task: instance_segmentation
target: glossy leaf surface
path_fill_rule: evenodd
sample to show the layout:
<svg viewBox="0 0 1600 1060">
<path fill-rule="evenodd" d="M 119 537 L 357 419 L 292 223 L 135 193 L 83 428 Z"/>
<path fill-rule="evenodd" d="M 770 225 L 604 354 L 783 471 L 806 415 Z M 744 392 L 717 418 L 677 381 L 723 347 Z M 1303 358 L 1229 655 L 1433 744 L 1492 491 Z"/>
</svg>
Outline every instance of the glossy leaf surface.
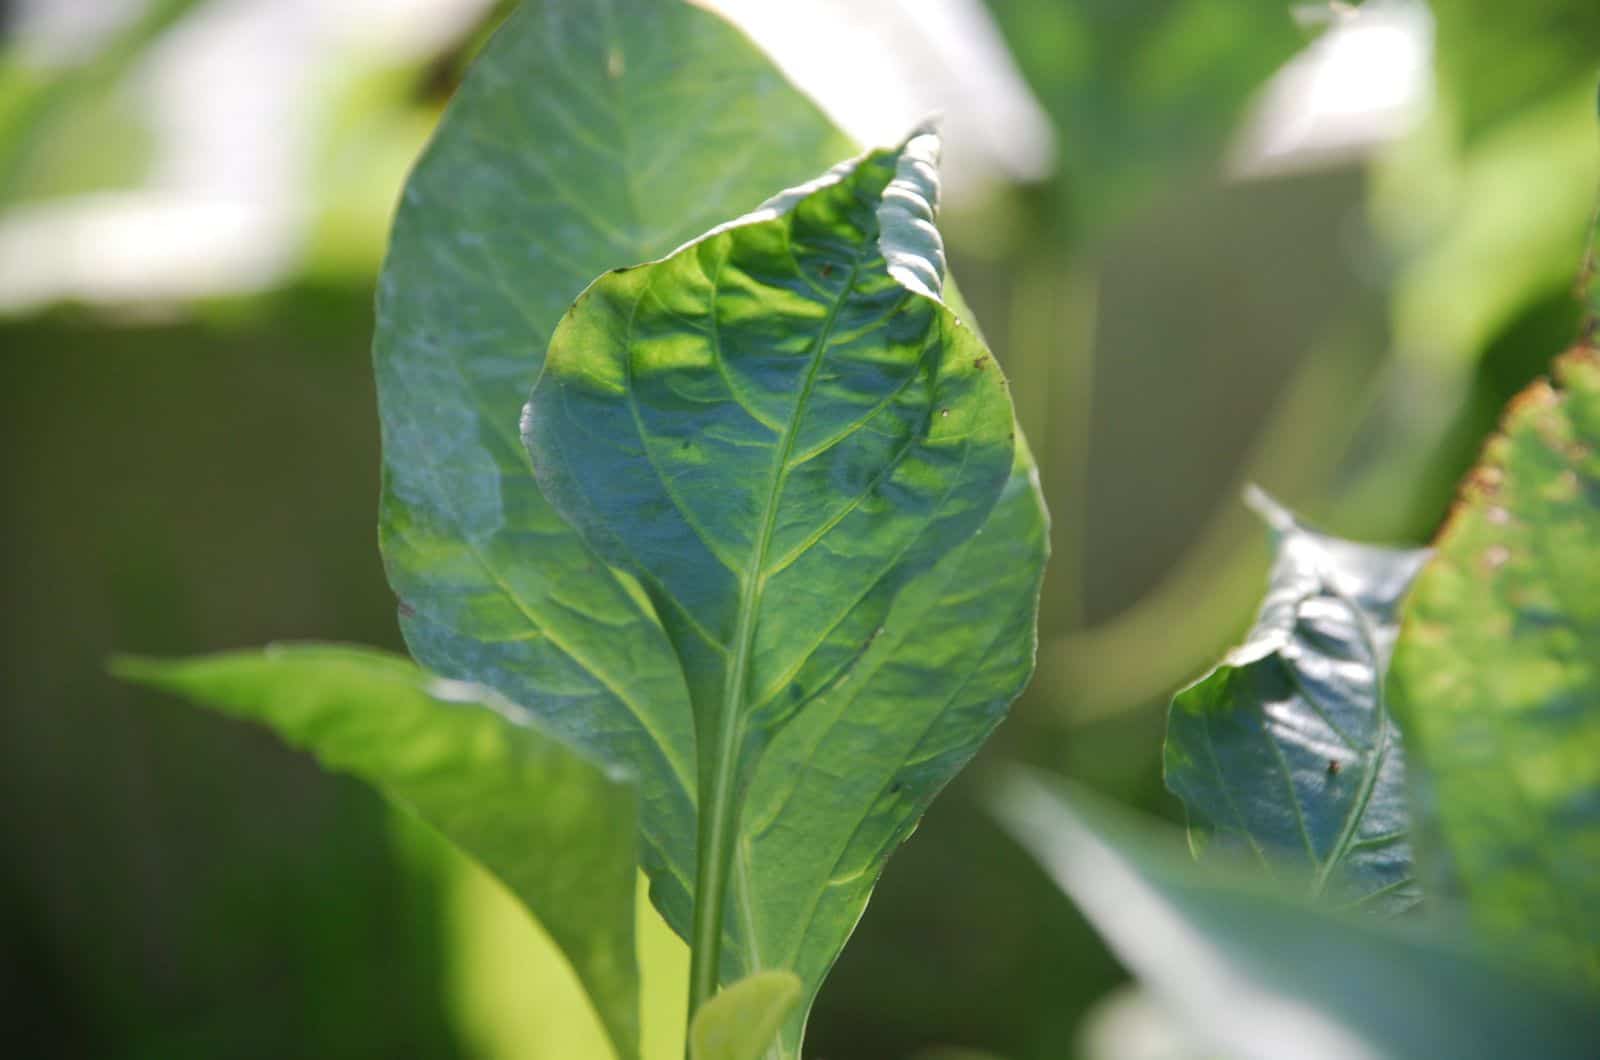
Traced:
<svg viewBox="0 0 1600 1060">
<path fill-rule="evenodd" d="M 790 972 L 759 972 L 718 992 L 696 1015 L 689 1031 L 689 1060 L 763 1060 L 789 1013 L 800 1003 L 804 989 L 798 977 Z"/>
<path fill-rule="evenodd" d="M 1422 933 L 1404 922 L 1338 913 L 1264 889 L 1260 875 L 1247 866 L 1225 873 L 1182 856 L 1181 844 L 1039 776 L 1018 773 L 1000 789 L 995 803 L 1003 822 L 1087 916 L 1128 969 L 1214 1048 L 1240 1060 L 1428 1060 L 1443 1056 L 1469 1060 L 1522 1056 L 1576 1060 L 1592 1055 L 1600 1024 L 1592 999 L 1528 974 L 1501 956 L 1470 950 Z"/>
<path fill-rule="evenodd" d="M 702 839 L 698 867 L 713 896 L 732 888 L 722 926 L 732 943 L 722 968 L 723 980 L 767 966 L 773 952 L 764 939 L 792 927 L 790 916 L 771 917 L 773 900 L 809 911 L 810 890 L 836 880 L 772 873 L 772 890 L 750 888 L 757 853 L 740 851 L 740 806 L 761 751 L 785 724 L 875 670 L 863 665 L 903 588 L 973 536 L 990 515 L 1014 466 L 1014 427 L 1003 380 L 980 339 L 939 300 L 945 266 L 935 227 L 937 137 L 923 132 L 896 151 L 873 152 L 654 263 L 607 274 L 588 290 L 559 327 L 524 418 L 524 436 L 547 495 L 609 560 L 637 574 L 674 642 L 693 701 L 699 750 Z M 925 670 L 882 723 L 899 734 L 922 733 L 961 688 L 962 672 Z M 1013 598 L 990 596 L 996 617 L 965 634 L 991 637 L 1018 604 L 1031 613 L 1033 565 Z M 792 805 L 786 796 L 755 833 L 785 829 Z M 704 954 L 713 928 L 698 919 L 691 942 Z M 847 748 L 847 758 L 876 773 L 874 755 Z M 844 807 L 853 823 L 870 807 Z M 962 741 L 988 729 L 979 719 Z M 803 954 L 787 950 L 782 968 Z"/>
<path fill-rule="evenodd" d="M 1381 682 L 1398 628 L 1397 607 L 1428 552 L 1359 545 L 1310 530 L 1259 490 L 1248 496 L 1272 529 L 1277 552 L 1265 600 L 1251 633 L 1219 666 L 1175 697 L 1170 711 L 1164 763 L 1167 786 L 1185 802 L 1196 850 L 1214 846 L 1251 855 L 1269 874 L 1286 864 L 1310 880 L 1312 890 L 1336 902 L 1399 911 L 1420 899 L 1413 875 L 1405 769 L 1399 735 L 1381 696 Z"/>
<path fill-rule="evenodd" d="M 488 868 L 535 916 L 571 962 L 622 1057 L 638 1054 L 638 974 L 634 950 L 635 796 L 631 785 L 543 732 L 529 713 L 484 687 L 431 676 L 401 657 L 366 649 L 307 644 L 175 661 L 124 659 L 115 664 L 120 676 L 173 692 L 234 717 L 267 725 L 293 746 L 309 751 L 328 769 L 357 776 L 407 808 Z"/>
<path fill-rule="evenodd" d="M 1600 984 L 1600 353 L 1577 349 L 1557 362 L 1554 385 L 1541 381 L 1514 401 L 1438 541 L 1438 555 L 1418 581 L 1390 674 L 1390 692 L 1410 746 L 1431 777 L 1431 833 L 1437 833 L 1439 859 L 1461 896 L 1491 932 L 1531 944 L 1562 965 Z"/>
</svg>

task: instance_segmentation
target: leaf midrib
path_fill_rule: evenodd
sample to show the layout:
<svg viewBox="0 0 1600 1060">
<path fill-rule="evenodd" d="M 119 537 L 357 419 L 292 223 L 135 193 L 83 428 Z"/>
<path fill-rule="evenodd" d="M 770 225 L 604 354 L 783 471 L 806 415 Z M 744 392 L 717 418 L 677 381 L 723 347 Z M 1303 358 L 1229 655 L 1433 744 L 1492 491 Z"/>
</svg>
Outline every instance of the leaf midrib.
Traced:
<svg viewBox="0 0 1600 1060">
<path fill-rule="evenodd" d="M 731 879 L 731 866 L 738 836 L 738 807 L 734 796 L 738 783 L 741 747 L 744 740 L 744 699 L 749 688 L 750 666 L 766 580 L 766 561 L 778 520 L 778 510 L 800 426 L 839 315 L 859 279 L 863 254 L 878 241 L 874 231 L 856 246 L 849 273 L 811 345 L 810 364 L 772 461 L 762 508 L 762 521 L 739 587 L 739 607 L 731 661 L 726 672 L 714 739 L 715 757 L 709 796 L 701 808 L 693 935 L 694 961 L 702 966 L 690 986 L 695 1003 L 705 1002 L 717 985 L 722 937 L 723 905 Z M 754 935 L 745 939 L 748 973 L 763 967 Z"/>
</svg>

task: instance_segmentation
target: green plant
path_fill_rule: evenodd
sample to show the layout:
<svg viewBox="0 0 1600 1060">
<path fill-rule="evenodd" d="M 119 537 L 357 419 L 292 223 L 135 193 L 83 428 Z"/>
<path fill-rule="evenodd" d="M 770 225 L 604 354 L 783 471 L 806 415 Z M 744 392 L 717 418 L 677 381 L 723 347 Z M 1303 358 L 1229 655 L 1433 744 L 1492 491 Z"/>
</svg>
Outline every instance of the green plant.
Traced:
<svg viewBox="0 0 1600 1060">
<path fill-rule="evenodd" d="M 333 767 L 360 775 L 418 813 L 506 881 L 569 957 L 621 1057 L 640 1051 L 632 911 L 635 847 L 658 911 L 691 946 L 689 1043 L 702 1059 L 798 1055 L 809 1003 L 859 917 L 884 860 L 997 723 L 1032 669 L 1033 621 L 1045 553 L 1045 512 L 1000 371 L 948 282 L 937 229 L 939 137 L 930 130 L 840 164 L 853 149 L 730 28 L 682 3 L 633 0 L 599 9 L 531 2 L 511 18 L 476 64 L 407 185 L 380 286 L 375 357 L 384 434 L 383 551 L 412 655 L 446 684 L 397 659 L 312 647 L 172 664 L 126 663 L 123 672 L 268 723 Z"/>
<path fill-rule="evenodd" d="M 579 5 L 529 0 L 480 57 L 408 183 L 380 284 L 375 359 L 385 450 L 380 540 L 413 662 L 361 649 L 307 645 L 179 662 L 121 660 L 118 672 L 261 723 L 414 811 L 501 878 L 566 954 L 619 1058 L 642 1053 L 633 894 L 641 870 L 659 914 L 691 947 L 685 1051 L 694 1060 L 798 1058 L 810 1005 L 864 908 L 886 859 L 997 724 L 1032 671 L 1035 609 L 1046 550 L 1046 511 L 1000 372 L 948 276 L 936 227 L 938 135 L 928 129 L 840 164 L 856 150 L 746 42 L 710 14 L 667 0 Z M 1174 701 L 1165 756 L 1168 784 L 1187 806 L 1196 866 L 1088 799 L 1024 774 L 999 786 L 998 812 L 1070 892 L 1150 990 L 1190 1018 L 1205 1044 L 1246 1056 L 1585 1055 L 1600 1031 L 1593 1014 L 1600 938 L 1596 839 L 1600 690 L 1587 659 L 1600 639 L 1594 564 L 1600 473 L 1600 373 L 1593 351 L 1568 355 L 1550 388 L 1519 403 L 1436 554 L 1353 545 L 1313 531 L 1260 495 L 1280 548 L 1267 601 L 1246 645 Z"/>
</svg>

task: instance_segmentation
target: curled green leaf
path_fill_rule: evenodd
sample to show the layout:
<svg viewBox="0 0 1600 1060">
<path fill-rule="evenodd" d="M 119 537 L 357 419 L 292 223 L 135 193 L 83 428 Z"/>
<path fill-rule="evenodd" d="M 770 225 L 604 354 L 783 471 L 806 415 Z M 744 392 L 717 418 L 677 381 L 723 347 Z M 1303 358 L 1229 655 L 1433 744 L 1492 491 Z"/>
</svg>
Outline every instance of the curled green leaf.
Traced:
<svg viewBox="0 0 1600 1060">
<path fill-rule="evenodd" d="M 1247 639 L 1218 666 L 1173 699 L 1163 760 L 1167 785 L 1187 806 L 1193 845 L 1245 852 L 1271 874 L 1287 866 L 1335 902 L 1398 911 L 1414 905 L 1420 897 L 1412 866 L 1405 771 L 1400 738 L 1382 695 L 1382 680 L 1397 631 L 1399 603 L 1428 554 L 1427 550 L 1379 548 L 1341 540 L 1310 529 L 1257 489 L 1248 498 L 1271 526 L 1277 553 L 1260 613 Z"/>
</svg>

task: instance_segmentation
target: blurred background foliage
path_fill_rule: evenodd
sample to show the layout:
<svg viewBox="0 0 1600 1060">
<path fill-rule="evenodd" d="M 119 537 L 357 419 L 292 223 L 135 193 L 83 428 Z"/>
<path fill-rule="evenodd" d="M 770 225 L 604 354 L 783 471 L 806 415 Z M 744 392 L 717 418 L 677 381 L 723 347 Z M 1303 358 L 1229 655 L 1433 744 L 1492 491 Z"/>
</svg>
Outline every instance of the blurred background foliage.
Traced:
<svg viewBox="0 0 1600 1060">
<path fill-rule="evenodd" d="M 0 12 L 0 437 L 4 438 L 0 637 L 0 993 L 14 1054 L 37 1057 L 574 1057 L 582 1004 L 560 962 L 495 885 L 358 784 L 324 775 L 262 733 L 111 682 L 102 665 L 110 652 L 183 653 L 310 637 L 400 647 L 374 538 L 378 438 L 368 357 L 373 282 L 399 183 L 475 48 L 507 6 L 483 1 L 14 0 Z M 1358 10 L 1199 0 L 939 0 L 1010 51 L 943 74 L 1004 82 L 1035 153 L 974 157 L 945 216 L 954 269 L 1009 374 L 1055 518 L 1037 678 L 992 746 L 895 858 L 813 1017 L 813 1053 L 830 1058 L 1133 1056 L 1121 970 L 1073 910 L 970 798 L 985 760 L 1020 759 L 1070 775 L 1149 812 L 1176 815 L 1158 776 L 1164 705 L 1248 624 L 1265 570 L 1265 540 L 1236 499 L 1251 478 L 1338 534 L 1406 542 L 1426 540 L 1502 404 L 1574 338 L 1578 313 L 1571 291 L 1596 194 L 1600 7 L 1589 0 L 1370 0 Z M 817 4 L 796 17 L 871 17 L 917 61 L 916 4 Z M 659 964 L 681 957 L 657 936 Z"/>
</svg>

